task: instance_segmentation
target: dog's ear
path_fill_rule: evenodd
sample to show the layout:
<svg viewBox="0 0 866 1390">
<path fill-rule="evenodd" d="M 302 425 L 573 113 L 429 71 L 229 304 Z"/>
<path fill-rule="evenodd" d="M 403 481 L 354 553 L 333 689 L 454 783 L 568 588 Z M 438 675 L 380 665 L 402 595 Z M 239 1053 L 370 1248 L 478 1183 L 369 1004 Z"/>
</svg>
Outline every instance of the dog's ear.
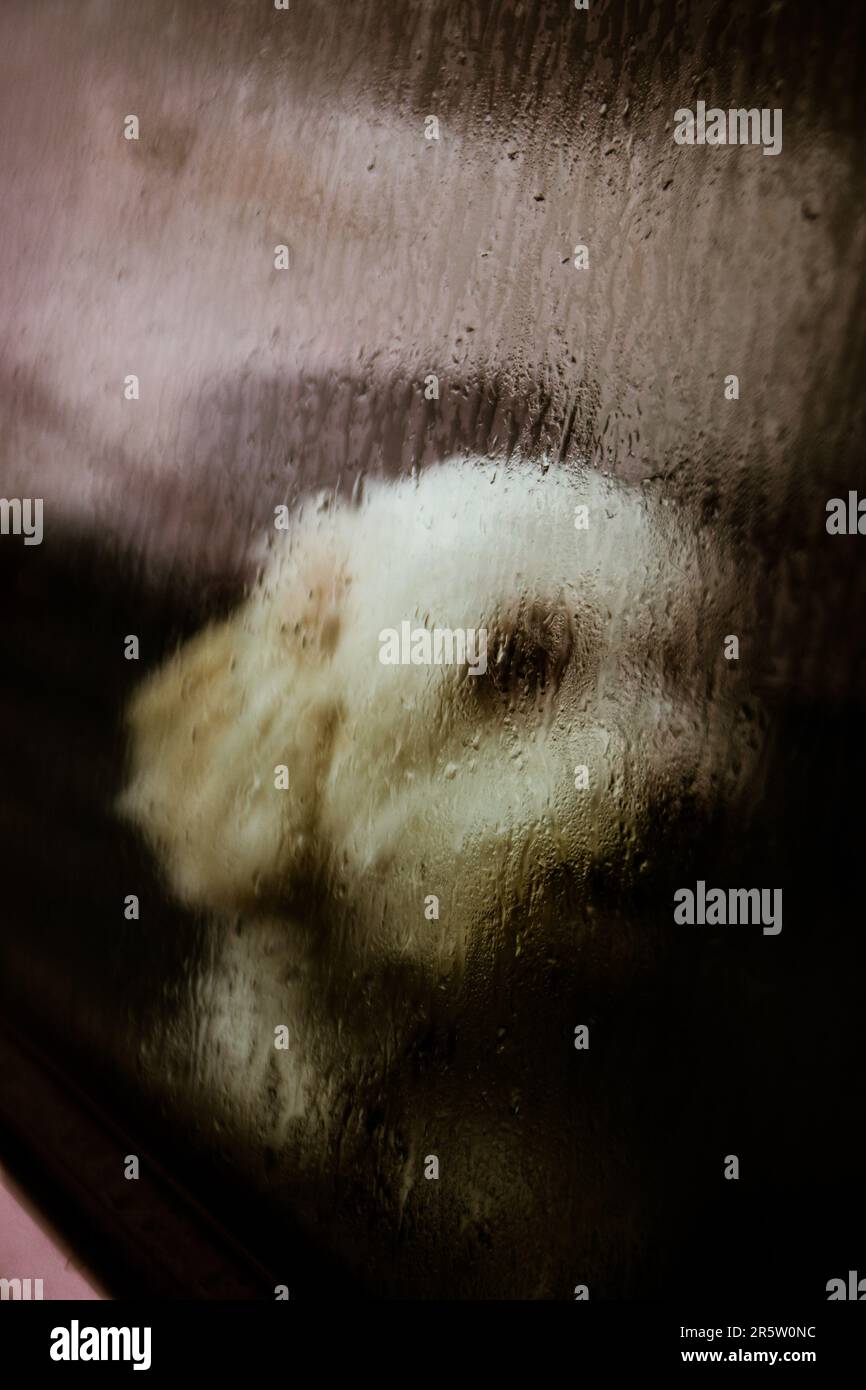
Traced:
<svg viewBox="0 0 866 1390">
<path fill-rule="evenodd" d="M 336 604 L 312 582 L 294 575 L 278 577 L 267 596 L 257 592 L 231 619 L 208 628 L 183 647 L 138 690 L 127 711 L 131 763 L 129 783 L 118 804 L 119 813 L 139 828 L 157 853 L 172 891 L 189 905 L 230 912 L 259 910 L 296 893 L 299 882 L 309 882 L 317 851 L 317 804 L 330 753 L 338 711 L 328 685 L 326 654 L 340 625 Z M 304 611 L 291 611 L 302 596 Z"/>
</svg>

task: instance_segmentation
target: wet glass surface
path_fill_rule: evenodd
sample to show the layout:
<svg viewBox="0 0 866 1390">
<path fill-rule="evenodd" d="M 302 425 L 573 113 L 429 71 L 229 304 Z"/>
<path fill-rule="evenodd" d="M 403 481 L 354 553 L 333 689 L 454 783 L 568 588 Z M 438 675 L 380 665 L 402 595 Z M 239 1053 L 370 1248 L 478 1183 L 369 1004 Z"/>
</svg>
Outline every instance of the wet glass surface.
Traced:
<svg viewBox="0 0 866 1390">
<path fill-rule="evenodd" d="M 600 1297 L 656 1296 L 692 1268 L 723 1281 L 745 1223 L 765 1222 L 767 1259 L 792 1289 L 814 1277 L 815 1249 L 831 1251 L 856 1173 L 857 867 L 864 679 L 863 572 L 856 540 L 826 534 L 825 502 L 863 484 L 863 164 L 857 84 L 865 45 L 858 12 L 840 24 L 816 7 L 594 5 L 586 15 L 555 4 L 365 4 L 253 12 L 241 4 L 3 6 L 3 189 L 0 485 L 5 496 L 43 496 L 46 534 L 39 548 L 3 536 L 3 992 L 7 1010 L 271 1261 L 303 1297 L 312 1249 L 376 1296 L 569 1298 L 578 1282 Z M 678 929 L 671 893 L 694 881 L 784 885 L 785 927 L 778 939 Z M 696 95 L 785 109 L 784 153 L 676 146 L 670 121 Z M 382 664 L 380 633 L 403 624 L 487 631 L 487 669 Z M 722 1154 L 747 1152 L 753 1184 L 735 1213 L 719 1189 Z M 139 140 L 122 138 L 127 113 L 139 115 Z M 740 661 L 725 660 L 726 635 L 739 634 Z M 127 634 L 139 636 L 140 659 L 123 659 Z"/>
</svg>

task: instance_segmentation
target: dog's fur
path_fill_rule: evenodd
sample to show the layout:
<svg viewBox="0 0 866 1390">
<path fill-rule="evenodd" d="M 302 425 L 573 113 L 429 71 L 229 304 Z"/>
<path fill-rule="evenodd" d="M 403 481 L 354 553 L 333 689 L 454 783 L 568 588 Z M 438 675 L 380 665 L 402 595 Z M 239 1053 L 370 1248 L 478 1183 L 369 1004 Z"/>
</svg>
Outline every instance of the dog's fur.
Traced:
<svg viewBox="0 0 866 1390">
<path fill-rule="evenodd" d="M 230 912 L 262 912 L 324 894 L 351 902 L 383 946 L 421 925 L 426 894 L 448 898 L 464 931 L 491 898 L 506 908 L 564 863 L 580 878 L 602 862 L 624 873 L 646 854 L 654 807 L 687 791 L 698 804 L 740 796 L 751 760 L 738 741 L 732 672 L 722 655 L 733 581 L 720 558 L 683 519 L 642 494 L 592 474 L 454 460 L 413 480 L 372 484 L 360 506 L 323 499 L 307 504 L 277 543 L 259 586 L 233 616 L 204 630 L 143 685 L 129 709 L 133 768 L 121 808 L 151 839 L 177 895 L 189 904 Z M 380 630 L 408 619 L 415 625 L 488 628 L 490 666 L 482 677 L 454 667 L 384 666 L 378 660 Z M 574 527 L 577 505 L 589 507 L 589 529 Z M 575 788 L 576 766 L 589 769 L 589 790 Z M 274 786 L 278 765 L 288 768 L 288 790 Z"/>
</svg>

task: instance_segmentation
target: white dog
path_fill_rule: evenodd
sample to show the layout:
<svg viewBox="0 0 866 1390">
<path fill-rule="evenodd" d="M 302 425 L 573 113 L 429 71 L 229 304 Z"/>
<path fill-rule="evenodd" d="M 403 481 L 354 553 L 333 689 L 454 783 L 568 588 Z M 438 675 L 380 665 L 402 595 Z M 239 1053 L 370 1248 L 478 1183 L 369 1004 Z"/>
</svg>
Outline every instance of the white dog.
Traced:
<svg viewBox="0 0 866 1390">
<path fill-rule="evenodd" d="M 383 949 L 431 941 L 423 909 L 430 894 L 442 903 L 441 947 L 470 929 L 495 902 L 497 913 L 527 896 L 560 864 L 581 877 L 602 862 L 626 873 L 649 857 L 653 810 L 687 790 L 693 802 L 734 801 L 749 783 L 749 747 L 739 739 L 732 665 L 722 649 L 733 631 L 731 582 L 715 549 L 660 505 L 595 475 L 455 460 L 412 480 L 372 485 L 360 505 L 320 503 L 303 508 L 280 541 L 257 589 L 232 617 L 201 632 L 142 686 L 131 707 L 132 777 L 121 807 L 152 840 L 177 895 L 189 904 L 231 912 L 268 911 L 317 896 L 346 904 Z M 379 634 L 409 621 L 416 627 L 485 630 L 491 655 L 484 674 L 453 665 L 382 665 Z"/>
<path fill-rule="evenodd" d="M 214 1125 L 220 1147 L 271 1195 L 278 1189 L 318 1240 L 360 1266 L 378 1293 L 433 1288 L 415 1252 L 428 1250 L 453 1296 L 561 1296 L 602 1211 L 611 1251 L 636 1239 L 628 1195 L 637 1179 L 615 1143 L 600 1164 L 586 1157 L 580 1115 L 609 1113 L 602 1071 L 569 1065 L 577 997 L 616 998 L 640 962 L 658 968 L 658 939 L 640 911 L 599 911 L 599 897 L 665 878 L 667 826 L 723 805 L 739 815 L 756 790 L 755 724 L 742 715 L 742 676 L 725 657 L 725 640 L 751 622 L 719 545 L 655 499 L 592 474 L 456 460 L 411 480 L 373 484 L 361 504 L 310 503 L 276 539 L 260 585 L 232 616 L 200 633 L 142 685 L 130 708 L 131 776 L 121 808 L 147 835 L 177 896 L 211 915 L 203 956 L 181 988 L 192 1006 L 172 1028 L 155 1019 L 154 1054 L 171 1072 L 178 1112 Z M 489 637 L 485 672 L 454 664 L 382 664 L 380 633 L 417 628 L 484 629 Z M 544 1229 L 546 1255 L 527 1270 L 521 1255 Z M 275 1051 L 275 1030 L 282 1027 L 290 1049 Z M 551 1225 L 552 1200 L 562 1201 L 562 1218 Z"/>
</svg>

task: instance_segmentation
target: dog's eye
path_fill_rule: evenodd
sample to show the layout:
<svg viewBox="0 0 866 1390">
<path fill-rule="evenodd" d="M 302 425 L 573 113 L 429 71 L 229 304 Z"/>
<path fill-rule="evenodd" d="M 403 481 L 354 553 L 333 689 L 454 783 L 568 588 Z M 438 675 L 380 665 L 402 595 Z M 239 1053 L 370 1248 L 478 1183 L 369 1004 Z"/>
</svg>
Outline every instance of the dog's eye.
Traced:
<svg viewBox="0 0 866 1390">
<path fill-rule="evenodd" d="M 512 618 L 499 618 L 489 630 L 486 686 L 507 698 L 517 700 L 552 693 L 558 689 L 574 649 L 574 637 L 571 616 L 563 610 L 535 603 L 521 606 Z"/>
</svg>

